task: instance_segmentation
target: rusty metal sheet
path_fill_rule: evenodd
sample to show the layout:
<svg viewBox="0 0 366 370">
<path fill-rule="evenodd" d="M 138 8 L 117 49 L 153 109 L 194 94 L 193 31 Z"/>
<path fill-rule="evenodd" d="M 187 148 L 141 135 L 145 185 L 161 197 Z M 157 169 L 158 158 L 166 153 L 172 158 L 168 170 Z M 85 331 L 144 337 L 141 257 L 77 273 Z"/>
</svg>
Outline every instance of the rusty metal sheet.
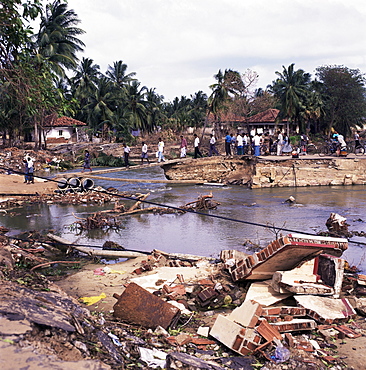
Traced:
<svg viewBox="0 0 366 370">
<path fill-rule="evenodd" d="M 119 318 L 129 323 L 140 325 L 144 327 L 155 329 L 158 325 L 166 329 L 170 326 L 173 326 L 179 318 L 180 314 L 180 310 L 176 307 L 166 302 L 160 298 L 152 294 L 135 283 L 130 283 L 122 294 L 118 297 L 118 301 L 114 306 L 114 316 Z"/>
</svg>

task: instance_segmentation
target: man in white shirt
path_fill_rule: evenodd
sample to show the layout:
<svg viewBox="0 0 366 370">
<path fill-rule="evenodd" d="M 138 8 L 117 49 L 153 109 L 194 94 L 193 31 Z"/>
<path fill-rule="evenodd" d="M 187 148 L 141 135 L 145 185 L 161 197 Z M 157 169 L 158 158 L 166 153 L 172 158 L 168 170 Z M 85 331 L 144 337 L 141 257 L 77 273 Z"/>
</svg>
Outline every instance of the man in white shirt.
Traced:
<svg viewBox="0 0 366 370">
<path fill-rule="evenodd" d="M 161 161 L 165 161 L 164 154 L 163 156 L 164 147 L 164 143 L 162 139 L 160 138 L 159 137 L 158 148 L 158 162 L 160 163 Z"/>
<path fill-rule="evenodd" d="M 238 155 L 242 155 L 244 154 L 243 149 L 243 138 L 239 132 L 237 135 L 236 141 L 237 145 L 237 153 Z"/>
<path fill-rule="evenodd" d="M 199 157 L 197 156 L 203 157 L 202 153 L 200 152 L 199 147 L 200 141 L 197 135 L 198 134 L 194 134 L 194 158 L 196 159 Z"/>
<path fill-rule="evenodd" d="M 281 132 L 282 131 L 278 131 L 277 142 L 277 156 L 278 156 L 282 155 L 283 141 L 283 136 Z"/>
<path fill-rule="evenodd" d="M 210 145 L 209 156 L 212 156 L 213 153 L 217 155 L 219 155 L 219 154 L 216 147 L 216 140 L 213 134 L 211 134 L 210 137 Z"/>
<path fill-rule="evenodd" d="M 144 158 L 145 159 L 146 159 L 149 165 L 150 163 L 150 162 L 148 158 L 148 148 L 146 143 L 144 142 L 142 142 L 142 148 L 141 161 L 141 165 L 143 165 Z"/>
<path fill-rule="evenodd" d="M 256 156 L 260 156 L 260 148 L 261 140 L 260 136 L 256 133 L 253 140 L 254 146 L 254 155 Z"/>
</svg>

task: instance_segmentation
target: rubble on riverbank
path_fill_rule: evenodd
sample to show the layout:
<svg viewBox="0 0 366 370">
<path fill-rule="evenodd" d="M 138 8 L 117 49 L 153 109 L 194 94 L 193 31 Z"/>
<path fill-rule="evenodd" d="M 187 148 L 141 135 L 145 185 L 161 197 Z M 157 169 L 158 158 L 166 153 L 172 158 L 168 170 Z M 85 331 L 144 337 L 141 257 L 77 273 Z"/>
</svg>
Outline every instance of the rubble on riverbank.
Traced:
<svg viewBox="0 0 366 370">
<path fill-rule="evenodd" d="M 66 367 L 105 369 L 137 368 L 196 369 L 326 369 L 361 368 L 366 362 L 361 353 L 355 357 L 354 350 L 365 345 L 366 325 L 365 319 L 366 305 L 364 295 L 365 277 L 349 268 L 347 264 L 335 263 L 346 246 L 344 240 L 320 237 L 314 243 L 325 246 L 313 255 L 314 238 L 304 236 L 309 247 L 308 253 L 295 261 L 280 265 L 285 271 L 276 270 L 264 279 L 236 278 L 235 269 L 246 264 L 247 256 L 236 251 L 224 251 L 219 261 L 185 255 L 175 256 L 159 251 L 119 264 L 80 268 L 86 261 L 74 256 L 65 257 L 61 251 L 57 256 L 58 262 L 52 262 L 55 245 L 45 239 L 20 241 L 1 235 L 0 252 L 0 315 L 1 357 L 20 362 L 23 355 L 49 368 L 60 362 Z M 250 276 L 255 276 L 256 266 L 274 266 L 270 260 L 283 253 L 284 245 L 268 254 L 259 252 Z M 77 263 L 63 278 L 55 273 L 63 260 Z M 304 248 L 298 244 L 300 236 L 287 236 L 285 241 L 293 243 L 293 248 Z M 42 269 L 30 270 L 44 260 L 51 263 Z M 337 257 L 322 254 L 331 248 L 336 251 Z M 325 296 L 319 286 L 333 288 Z M 77 300 L 81 298 L 90 305 L 86 306 Z M 299 283 L 303 291 L 293 290 Z"/>
</svg>

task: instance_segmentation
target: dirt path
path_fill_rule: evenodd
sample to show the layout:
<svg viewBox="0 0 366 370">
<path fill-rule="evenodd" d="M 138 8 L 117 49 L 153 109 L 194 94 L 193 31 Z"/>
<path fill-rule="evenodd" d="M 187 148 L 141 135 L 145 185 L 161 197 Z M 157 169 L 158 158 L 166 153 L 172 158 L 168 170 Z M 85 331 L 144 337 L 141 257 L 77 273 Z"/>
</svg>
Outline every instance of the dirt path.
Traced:
<svg viewBox="0 0 366 370">
<path fill-rule="evenodd" d="M 21 195 L 30 194 L 36 194 L 34 193 L 43 194 L 52 194 L 55 189 L 57 189 L 57 183 L 52 181 L 47 181 L 42 179 L 36 178 L 34 180 L 34 184 L 30 184 L 24 183 L 24 176 L 14 174 L 10 175 L 0 174 L 0 196 L 8 195 L 23 194 Z"/>
</svg>

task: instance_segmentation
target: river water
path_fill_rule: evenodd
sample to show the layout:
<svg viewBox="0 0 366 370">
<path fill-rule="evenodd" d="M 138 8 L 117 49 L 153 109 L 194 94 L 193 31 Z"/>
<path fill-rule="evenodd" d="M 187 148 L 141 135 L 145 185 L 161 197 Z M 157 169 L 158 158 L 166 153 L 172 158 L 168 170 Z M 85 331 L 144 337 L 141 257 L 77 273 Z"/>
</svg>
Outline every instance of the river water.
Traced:
<svg viewBox="0 0 366 370">
<path fill-rule="evenodd" d="M 314 234 L 319 231 L 326 231 L 325 223 L 332 211 L 347 218 L 350 231 L 366 231 L 366 190 L 365 186 L 252 189 L 236 186 L 172 185 L 168 183 L 151 184 L 147 183 L 130 183 L 111 181 L 107 177 L 141 179 L 165 179 L 163 170 L 157 167 L 140 170 L 131 170 L 117 173 L 105 174 L 106 180 L 95 180 L 95 184 L 107 188 L 111 186 L 121 191 L 151 193 L 147 200 L 156 203 L 178 207 L 195 200 L 201 195 L 212 192 L 214 200 L 220 203 L 217 210 L 206 211 L 206 215 L 192 213 L 156 215 L 150 213 L 123 217 L 122 228 L 117 231 L 112 230 L 106 231 L 96 230 L 80 233 L 73 226 L 77 217 L 87 217 L 90 213 L 100 210 L 99 206 L 71 205 L 30 205 L 14 210 L 12 217 L 6 216 L 0 217 L 0 224 L 11 229 L 10 235 L 16 235 L 25 230 L 37 230 L 43 232 L 52 232 L 77 244 L 101 247 L 105 241 L 113 241 L 131 250 L 150 251 L 157 248 L 164 251 L 217 257 L 222 249 L 235 249 L 247 251 L 247 241 L 264 246 L 275 238 L 273 227 Z M 366 269 L 365 253 L 366 246 L 350 243 L 349 248 L 343 255 L 351 265 L 357 265 L 364 273 Z M 297 200 L 293 206 L 285 202 L 291 195 Z M 366 238 L 354 237 L 352 241 L 366 243 Z M 220 219 L 208 215 L 221 216 L 232 220 Z M 239 220 L 252 223 L 252 225 L 234 221 Z M 134 201 L 127 201 L 127 205 L 132 205 Z M 107 204 L 104 209 L 114 207 Z"/>
</svg>

